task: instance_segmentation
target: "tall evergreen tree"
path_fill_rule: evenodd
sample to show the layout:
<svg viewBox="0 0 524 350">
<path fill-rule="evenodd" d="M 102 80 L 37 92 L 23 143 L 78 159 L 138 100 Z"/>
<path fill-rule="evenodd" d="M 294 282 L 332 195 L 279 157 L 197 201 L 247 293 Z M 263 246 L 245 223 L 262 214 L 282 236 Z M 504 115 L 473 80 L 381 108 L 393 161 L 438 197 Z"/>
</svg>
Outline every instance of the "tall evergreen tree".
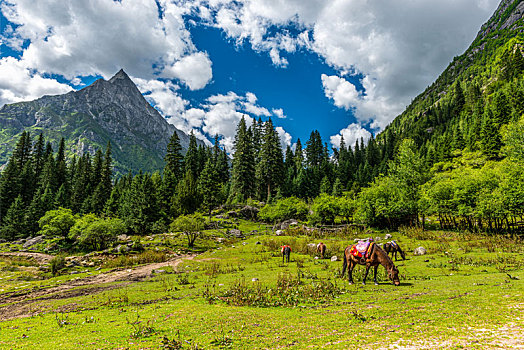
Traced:
<svg viewBox="0 0 524 350">
<path fill-rule="evenodd" d="M 190 134 L 190 139 L 188 149 L 184 158 L 184 162 L 185 172 L 190 171 L 192 172 L 193 177 L 197 178 L 199 175 L 199 153 L 197 145 L 196 138 L 192 130 Z"/>
<path fill-rule="evenodd" d="M 265 123 L 262 143 L 260 153 L 260 159 L 257 165 L 256 174 L 258 179 L 265 189 L 265 193 L 262 197 L 262 199 L 267 199 L 276 194 L 279 186 L 282 183 L 284 175 L 284 169 L 283 156 L 279 137 L 274 128 L 271 118 Z"/>
<path fill-rule="evenodd" d="M 244 117 L 243 116 L 237 127 L 234 145 L 232 176 L 232 187 L 231 194 L 234 199 L 242 201 L 253 196 L 255 192 L 255 185 L 254 181 L 255 175 L 255 166 L 254 151 L 252 143 L 252 137 L 246 125 Z"/>
</svg>

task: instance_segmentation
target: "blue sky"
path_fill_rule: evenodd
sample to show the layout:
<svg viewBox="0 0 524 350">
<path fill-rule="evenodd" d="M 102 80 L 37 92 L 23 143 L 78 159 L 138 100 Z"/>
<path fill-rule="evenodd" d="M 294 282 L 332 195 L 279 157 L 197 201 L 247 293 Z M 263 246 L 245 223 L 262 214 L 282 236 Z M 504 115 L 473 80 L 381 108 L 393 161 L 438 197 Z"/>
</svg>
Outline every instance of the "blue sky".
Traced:
<svg viewBox="0 0 524 350">
<path fill-rule="evenodd" d="M 433 2 L 392 0 L 385 3 L 351 0 L 196 0 L 192 1 L 150 0 L 133 1 L 89 0 L 84 1 L 66 0 L 4 0 L 0 6 L 0 104 L 34 99 L 46 94 L 59 94 L 88 85 L 98 78 L 109 78 L 123 67 L 146 97 L 171 123 L 186 132 L 193 130 L 199 137 L 210 139 L 216 133 L 220 134 L 222 144 L 231 151 L 236 124 L 242 115 L 273 119 L 284 146 L 294 144 L 299 137 L 304 143 L 313 129 L 319 130 L 325 142 L 337 146 L 342 134 L 348 143 L 381 131 L 419 93 L 434 80 L 454 56 L 462 53 L 497 6 L 498 0 L 442 0 Z"/>
</svg>

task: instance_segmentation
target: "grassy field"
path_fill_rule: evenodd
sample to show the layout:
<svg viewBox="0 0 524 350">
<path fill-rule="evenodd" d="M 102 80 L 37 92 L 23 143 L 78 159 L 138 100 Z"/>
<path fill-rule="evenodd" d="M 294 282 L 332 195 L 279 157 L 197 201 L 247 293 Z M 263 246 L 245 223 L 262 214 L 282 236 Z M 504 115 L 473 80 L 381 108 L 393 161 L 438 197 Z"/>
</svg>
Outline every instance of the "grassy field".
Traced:
<svg viewBox="0 0 524 350">
<path fill-rule="evenodd" d="M 76 266 L 65 269 L 60 276 L 53 277 L 39 266 L 46 263 L 45 256 L 40 259 L 25 256 L 1 255 L 0 263 L 0 348 L 13 349 L 100 349 L 111 348 L 216 349 L 317 348 L 336 349 L 359 348 L 384 349 L 408 348 L 417 349 L 457 348 L 478 349 L 524 347 L 524 254 L 524 244 L 512 238 L 409 229 L 390 233 L 407 253 L 407 260 L 395 262 L 401 273 L 401 286 L 395 287 L 387 280 L 383 267 L 379 269 L 379 285 L 375 286 L 370 277 L 366 286 L 361 285 L 364 267 L 357 267 L 354 272 L 355 284 L 350 286 L 340 275 L 342 250 L 363 233 L 346 231 L 323 233 L 317 231 L 289 230 L 279 237 L 257 223 L 241 222 L 238 226 L 243 232 L 258 231 L 244 239 L 232 238 L 222 230 L 210 230 L 193 251 L 183 250 L 183 237 L 161 235 L 142 238 L 148 252 L 142 254 L 142 260 L 111 256 L 91 256 L 94 266 Z M 328 246 L 328 258 L 318 260 L 311 245 L 321 240 Z M 278 247 L 288 243 L 293 249 L 290 263 L 283 263 Z M 427 249 L 427 255 L 415 256 L 411 252 L 419 245 Z M 384 238 L 386 232 L 372 232 L 371 236 Z M 3 250 L 18 248 L 4 245 Z M 339 261 L 331 261 L 331 256 L 337 256 Z M 146 262 L 137 267 L 133 262 Z"/>
</svg>

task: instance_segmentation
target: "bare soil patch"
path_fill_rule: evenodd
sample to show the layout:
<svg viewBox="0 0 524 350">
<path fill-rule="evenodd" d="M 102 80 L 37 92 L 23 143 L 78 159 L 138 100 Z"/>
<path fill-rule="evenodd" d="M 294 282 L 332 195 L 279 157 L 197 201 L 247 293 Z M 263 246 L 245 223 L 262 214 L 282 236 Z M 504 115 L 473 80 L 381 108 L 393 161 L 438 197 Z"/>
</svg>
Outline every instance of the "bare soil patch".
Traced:
<svg viewBox="0 0 524 350">
<path fill-rule="evenodd" d="M 158 270 L 170 266 L 174 269 L 182 262 L 186 260 L 192 260 L 196 255 L 186 255 L 174 258 L 165 262 L 142 265 L 134 268 L 116 269 L 103 273 L 65 282 L 57 286 L 45 288 L 40 288 L 3 294 L 0 298 L 0 305 L 5 305 L 0 307 L 0 321 L 23 317 L 28 317 L 42 311 L 40 306 L 36 304 L 46 300 L 58 300 L 93 294 L 108 290 L 119 288 L 132 283 L 140 281 L 151 276 L 154 270 Z M 28 257 L 35 254 L 34 258 L 42 261 L 53 257 L 37 253 L 16 253 L 21 255 L 16 255 Z M 11 253 L 1 253 L 12 255 Z"/>
</svg>

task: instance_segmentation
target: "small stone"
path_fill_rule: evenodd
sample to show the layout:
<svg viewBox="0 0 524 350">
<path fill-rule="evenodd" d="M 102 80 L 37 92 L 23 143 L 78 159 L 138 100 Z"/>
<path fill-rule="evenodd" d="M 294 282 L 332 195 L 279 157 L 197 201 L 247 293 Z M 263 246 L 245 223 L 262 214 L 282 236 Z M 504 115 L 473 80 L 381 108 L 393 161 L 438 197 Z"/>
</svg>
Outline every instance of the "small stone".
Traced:
<svg viewBox="0 0 524 350">
<path fill-rule="evenodd" d="M 159 269 L 151 271 L 156 274 L 160 274 L 165 273 L 165 270 L 161 269 Z"/>
<path fill-rule="evenodd" d="M 392 237 L 392 235 L 388 233 L 389 234 L 386 234 L 384 238 L 385 240 L 393 238 Z"/>
<path fill-rule="evenodd" d="M 377 242 L 382 240 L 382 238 L 380 237 L 376 237 L 375 240 Z"/>
<path fill-rule="evenodd" d="M 252 278 L 252 282 L 255 282 L 260 280 L 257 278 Z"/>
<path fill-rule="evenodd" d="M 217 286 L 224 286 L 224 284 L 220 284 Z"/>
<path fill-rule="evenodd" d="M 419 246 L 421 247 L 417 247 L 414 251 L 413 254 L 417 256 L 420 255 L 424 255 L 428 252 L 427 251 L 424 247 Z"/>
<path fill-rule="evenodd" d="M 338 257 L 336 256 L 332 256 L 331 259 L 332 262 L 338 261 Z"/>
<path fill-rule="evenodd" d="M 275 233 L 275 235 L 280 236 L 284 233 L 283 232 L 282 230 L 277 230 Z"/>
<path fill-rule="evenodd" d="M 261 243 L 262 242 L 259 241 L 255 242 L 255 245 L 260 245 Z"/>
<path fill-rule="evenodd" d="M 320 258 L 317 256 L 315 256 L 314 259 L 318 260 Z"/>
</svg>

